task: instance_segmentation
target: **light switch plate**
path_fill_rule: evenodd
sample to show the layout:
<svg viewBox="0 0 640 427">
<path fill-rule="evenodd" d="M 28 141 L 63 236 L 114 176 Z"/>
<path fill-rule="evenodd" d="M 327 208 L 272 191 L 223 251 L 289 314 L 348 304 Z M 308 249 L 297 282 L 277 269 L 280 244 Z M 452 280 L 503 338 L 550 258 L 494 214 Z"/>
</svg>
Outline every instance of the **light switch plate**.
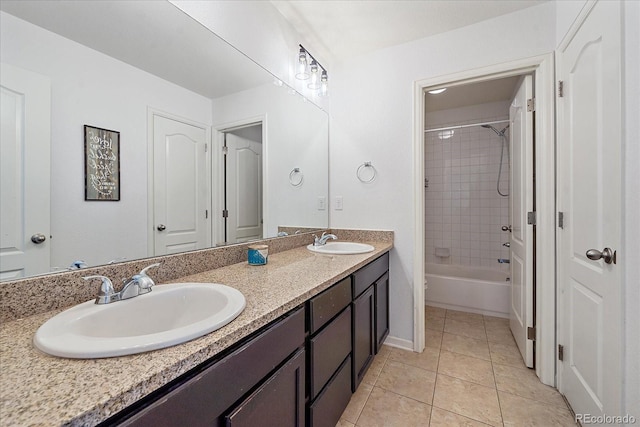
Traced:
<svg viewBox="0 0 640 427">
<path fill-rule="evenodd" d="M 326 210 L 327 201 L 325 196 L 319 196 L 317 200 L 317 209 L 320 210 Z"/>
</svg>

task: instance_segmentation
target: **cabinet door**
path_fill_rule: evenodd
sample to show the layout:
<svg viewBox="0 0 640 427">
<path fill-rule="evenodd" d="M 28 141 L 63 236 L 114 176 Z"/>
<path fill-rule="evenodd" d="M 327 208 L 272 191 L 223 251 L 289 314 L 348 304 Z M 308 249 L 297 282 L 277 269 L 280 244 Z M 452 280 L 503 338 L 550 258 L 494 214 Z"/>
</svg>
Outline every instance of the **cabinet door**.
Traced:
<svg viewBox="0 0 640 427">
<path fill-rule="evenodd" d="M 270 427 L 293 427 L 304 426 L 305 384 L 305 350 L 300 350 L 281 368 L 268 379 L 254 392 L 244 400 L 226 417 L 226 427 L 253 427 L 257 426 Z"/>
<path fill-rule="evenodd" d="M 389 332 L 389 275 L 388 272 L 375 282 L 375 307 L 376 327 L 375 331 L 376 339 L 375 352 L 378 353 L 383 343 Z"/>
<path fill-rule="evenodd" d="M 375 316 L 375 305 L 374 286 L 372 285 L 357 298 L 353 303 L 353 331 L 352 335 L 353 339 L 353 391 L 355 391 L 365 374 L 375 354 L 375 338 L 374 334 Z"/>
</svg>

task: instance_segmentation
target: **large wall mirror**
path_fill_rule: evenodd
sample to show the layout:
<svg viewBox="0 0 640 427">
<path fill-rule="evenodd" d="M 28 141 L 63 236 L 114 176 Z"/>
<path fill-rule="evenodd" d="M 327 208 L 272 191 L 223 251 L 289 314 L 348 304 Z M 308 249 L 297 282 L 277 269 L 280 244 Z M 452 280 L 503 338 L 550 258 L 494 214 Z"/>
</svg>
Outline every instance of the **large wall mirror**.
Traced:
<svg viewBox="0 0 640 427">
<path fill-rule="evenodd" d="M 312 229 L 328 227 L 328 114 L 167 1 L 5 1 L 1 3 L 2 150 L 0 279 L 8 280 L 70 268 L 118 262 L 276 236 L 281 227 Z"/>
</svg>

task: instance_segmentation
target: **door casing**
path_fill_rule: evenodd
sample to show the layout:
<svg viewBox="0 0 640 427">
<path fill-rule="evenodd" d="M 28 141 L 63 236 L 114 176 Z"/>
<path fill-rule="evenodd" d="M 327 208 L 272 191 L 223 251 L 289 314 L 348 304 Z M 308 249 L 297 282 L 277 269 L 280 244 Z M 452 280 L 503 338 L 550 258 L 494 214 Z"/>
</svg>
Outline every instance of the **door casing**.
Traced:
<svg viewBox="0 0 640 427">
<path fill-rule="evenodd" d="M 554 53 L 547 54 L 417 81 L 414 84 L 414 217 L 415 236 L 420 236 L 414 240 L 414 330 L 413 351 L 422 352 L 425 346 L 424 307 L 424 259 L 425 255 L 424 234 L 424 115 L 423 94 L 425 89 L 432 86 L 453 86 L 504 77 L 533 73 L 535 90 L 536 106 L 535 134 L 537 143 L 535 157 L 535 173 L 538 178 L 536 186 L 537 230 L 535 256 L 537 260 L 536 267 L 537 286 L 535 294 L 536 302 L 536 374 L 544 384 L 556 386 L 556 333 L 555 242 L 555 110 Z"/>
</svg>

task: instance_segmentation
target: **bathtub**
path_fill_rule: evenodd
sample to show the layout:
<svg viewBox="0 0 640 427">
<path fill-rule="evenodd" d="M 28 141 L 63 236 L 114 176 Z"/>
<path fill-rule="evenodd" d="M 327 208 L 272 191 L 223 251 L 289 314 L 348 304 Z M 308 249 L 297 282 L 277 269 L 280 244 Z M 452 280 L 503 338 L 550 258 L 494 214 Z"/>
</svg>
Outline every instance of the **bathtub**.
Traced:
<svg viewBox="0 0 640 427">
<path fill-rule="evenodd" d="M 510 292 L 509 272 L 469 266 L 436 264 L 426 263 L 425 268 L 425 301 L 427 305 L 450 309 L 500 317 L 509 318 Z"/>
</svg>

